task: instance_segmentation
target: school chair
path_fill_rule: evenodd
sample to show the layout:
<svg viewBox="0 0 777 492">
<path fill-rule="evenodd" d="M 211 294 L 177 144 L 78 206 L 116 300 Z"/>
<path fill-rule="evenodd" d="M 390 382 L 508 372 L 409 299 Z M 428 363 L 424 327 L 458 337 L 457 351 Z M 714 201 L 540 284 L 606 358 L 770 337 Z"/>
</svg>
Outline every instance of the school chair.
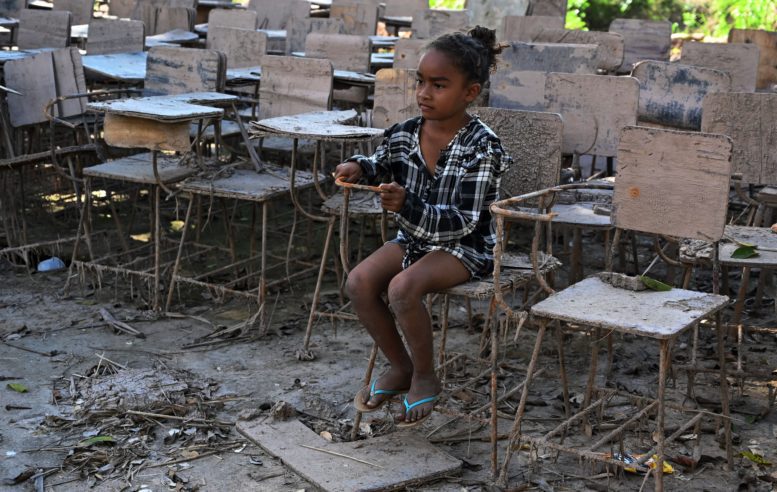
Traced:
<svg viewBox="0 0 777 492">
<path fill-rule="evenodd" d="M 550 296 L 531 307 L 530 314 L 539 327 L 497 483 L 507 486 L 512 455 L 523 443 L 623 468 L 630 467 L 647 472 L 647 460 L 654 457 L 655 490 L 663 491 L 664 464 L 670 443 L 683 433 L 699 426 L 706 413 L 697 407 L 668 401 L 666 385 L 672 358 L 670 353 L 678 338 L 705 319 L 714 319 L 717 335 L 722 428 L 728 464 L 733 464 L 727 373 L 724 358 L 721 312 L 729 298 L 718 294 L 718 278 L 714 279 L 714 294 L 678 289 L 662 291 L 647 290 L 636 277 L 623 282 L 609 271 L 590 277 Z M 623 129 L 618 146 L 619 175 L 614 185 L 613 223 L 617 234 L 628 229 L 650 234 L 663 234 L 676 237 L 705 238 L 716 243 L 722 238 L 725 225 L 731 164 L 731 140 L 723 135 L 629 126 Z M 530 435 L 521 427 L 526 417 L 526 405 L 545 333 L 552 323 L 560 334 L 564 324 L 591 329 L 591 359 L 584 398 L 579 411 L 545 434 Z M 603 332 L 629 334 L 641 340 L 656 340 L 659 345 L 658 386 L 655 398 L 638 397 L 612 388 L 597 389 L 598 344 Z M 655 446 L 632 464 L 600 451 L 616 439 L 622 439 L 630 423 L 655 414 Z M 638 406 L 631 414 L 620 419 L 616 428 L 601 436 L 595 433 L 605 417 L 606 403 L 619 397 Z M 492 208 L 497 218 L 497 229 L 502 232 L 514 206 L 530 198 L 551 203 L 558 188 L 497 202 Z M 664 435 L 667 409 L 696 414 L 669 436 Z M 579 424 L 593 444 L 574 446 L 563 442 L 572 426 Z M 546 207 L 533 215 L 537 223 L 550 223 L 554 207 Z M 564 362 L 560 363 L 563 394 L 567 405 L 569 392 Z M 495 264 L 495 279 L 501 278 L 501 267 L 498 260 Z M 499 298 L 499 305 L 509 313 L 512 308 Z M 558 336 L 558 344 L 563 345 L 563 336 Z"/>
</svg>

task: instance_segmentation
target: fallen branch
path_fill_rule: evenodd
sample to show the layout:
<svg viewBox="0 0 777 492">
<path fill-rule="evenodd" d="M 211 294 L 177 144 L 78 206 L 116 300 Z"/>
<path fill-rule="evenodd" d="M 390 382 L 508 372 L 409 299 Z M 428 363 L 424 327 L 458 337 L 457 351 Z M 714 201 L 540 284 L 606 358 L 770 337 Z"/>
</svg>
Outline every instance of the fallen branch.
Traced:
<svg viewBox="0 0 777 492">
<path fill-rule="evenodd" d="M 99 312 L 102 318 L 113 328 L 117 330 L 131 335 L 140 338 L 146 338 L 145 334 L 138 331 L 126 323 L 118 320 L 105 308 L 100 308 Z"/>
<path fill-rule="evenodd" d="M 234 422 L 230 422 L 200 418 L 181 417 L 179 416 L 154 413 L 131 410 L 127 410 L 126 414 L 142 416 L 152 418 L 167 419 L 184 421 L 189 422 L 196 422 L 208 424 L 213 424 L 225 426 L 230 426 L 234 425 Z"/>
<path fill-rule="evenodd" d="M 340 457 L 352 460 L 360 463 L 379 468 L 384 468 L 383 466 L 363 460 L 343 454 L 328 450 L 311 446 L 300 444 L 300 446 L 305 448 Z"/>
<path fill-rule="evenodd" d="M 227 447 L 200 454 L 189 458 L 182 458 L 165 462 L 147 466 L 145 467 L 146 469 L 155 468 L 177 464 L 195 460 L 198 459 L 227 451 L 237 447 L 237 445 L 233 445 Z"/>
</svg>

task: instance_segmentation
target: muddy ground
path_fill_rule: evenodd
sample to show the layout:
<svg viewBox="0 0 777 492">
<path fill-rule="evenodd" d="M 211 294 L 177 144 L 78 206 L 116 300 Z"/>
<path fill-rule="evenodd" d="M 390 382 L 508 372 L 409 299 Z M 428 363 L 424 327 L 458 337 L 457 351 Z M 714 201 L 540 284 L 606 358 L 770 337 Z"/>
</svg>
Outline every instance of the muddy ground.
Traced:
<svg viewBox="0 0 777 492">
<path fill-rule="evenodd" d="M 131 298 L 125 282 L 104 278 L 102 291 L 89 284 L 61 296 L 65 272 L 33 273 L 4 261 L 0 274 L 0 423 L 0 490 L 90 490 L 314 490 L 312 485 L 237 433 L 232 424 L 238 419 L 264 414 L 279 400 L 292 404 L 310 427 L 336 440 L 348 438 L 355 414 L 350 401 L 361 386 L 371 344 L 357 323 L 319 321 L 314 336 L 315 361 L 301 362 L 294 357 L 302 341 L 312 289 L 311 279 L 272 295 L 272 323 L 267 333 L 255 340 L 186 349 L 216 329 L 242 321 L 252 313 L 250 304 L 236 299 L 221 305 L 199 298 L 173 309 L 183 317 L 158 319 L 148 311 L 142 299 Z M 698 401 L 710 413 L 697 437 L 688 434 L 668 448 L 675 472 L 666 478 L 667 490 L 771 490 L 777 474 L 770 462 L 777 459 L 777 415 L 763 411 L 768 401 L 764 384 L 741 386 L 731 379 L 735 441 L 734 470 L 726 470 L 724 453 L 717 441 L 718 386 L 714 378 L 698 376 Z M 607 473 L 607 469 L 542 449 L 516 453 L 509 470 L 511 490 L 649 490 L 653 483 L 636 474 Z M 479 359 L 479 333 L 468 328 L 463 304 L 456 300 L 450 308 L 454 317 L 448 355 L 463 354 L 446 368 L 448 390 L 433 418 L 415 432 L 426 436 L 456 415 L 488 402 L 487 362 Z M 429 439 L 442 450 L 464 461 L 461 473 L 417 487 L 424 490 L 491 490 L 488 430 L 477 418 L 462 418 L 434 432 Z M 615 338 L 615 364 L 609 386 L 644 396 L 655 394 L 658 346 L 647 341 L 628 336 Z M 536 435 L 555 427 L 563 411 L 553 336 L 544 345 L 540 367 L 546 369 L 533 385 L 524 430 Z M 500 395 L 522 382 L 535 333 L 529 324 L 515 337 L 513 326 L 503 337 L 499 379 Z M 570 330 L 565 341 L 567 366 L 572 378 L 572 404 L 580 406 L 593 336 Z M 755 335 L 746 341 L 746 366 L 768 372 L 776 365 L 774 335 Z M 135 395 L 112 395 L 113 388 L 99 384 L 128 375 L 159 380 Z M 389 413 L 366 415 L 360 439 L 395 431 Z M 624 451 L 642 453 L 651 447 L 650 422 L 643 422 L 623 443 Z M 615 398 L 598 421 L 605 427 L 637 411 Z M 107 327 L 98 313 L 102 307 L 146 336 L 142 339 Z M 508 432 L 518 396 L 501 404 L 500 435 Z M 762 326 L 776 326 L 773 307 L 749 312 L 749 320 Z M 670 391 L 672 400 L 682 404 L 687 378 L 678 370 Z M 703 327 L 700 353 L 713 362 L 714 337 Z M 682 339 L 673 353 L 678 366 L 687 358 L 687 339 Z M 568 433 L 565 443 L 586 442 L 577 426 Z M 138 414 L 132 411 L 184 415 L 187 421 Z M 702 443 L 694 467 L 689 466 L 697 438 Z M 670 411 L 667 428 L 677 430 L 678 414 Z M 589 273 L 600 267 L 600 258 L 587 258 Z M 586 235 L 587 245 L 598 244 L 599 236 Z M 605 344 L 601 344 L 600 360 L 606 360 Z M 599 383 L 604 385 L 604 368 L 600 366 Z M 339 458 L 329 456 L 335 472 Z M 649 252 L 645 249 L 643 263 L 650 262 Z M 501 440 L 500 459 L 506 442 Z"/>
</svg>

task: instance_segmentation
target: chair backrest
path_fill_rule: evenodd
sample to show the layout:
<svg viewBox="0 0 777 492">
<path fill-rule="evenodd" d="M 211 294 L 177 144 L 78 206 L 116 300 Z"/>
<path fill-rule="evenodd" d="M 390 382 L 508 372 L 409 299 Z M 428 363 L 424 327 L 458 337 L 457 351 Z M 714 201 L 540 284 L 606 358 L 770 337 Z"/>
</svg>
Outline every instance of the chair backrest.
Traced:
<svg viewBox="0 0 777 492">
<path fill-rule="evenodd" d="M 614 19 L 609 26 L 609 32 L 620 34 L 624 39 L 624 61 L 617 71 L 625 73 L 630 72 L 635 64 L 644 60 L 669 61 L 671 46 L 671 22 L 636 19 Z"/>
<path fill-rule="evenodd" d="M 777 185 L 777 110 L 777 93 L 713 93 L 704 97 L 701 130 L 703 132 L 724 134 L 731 137 L 733 141 L 732 173 L 741 173 L 743 182 L 756 185 Z"/>
<path fill-rule="evenodd" d="M 94 7 L 94 0 L 56 0 L 53 4 L 53 11 L 69 11 L 72 15 L 71 19 L 73 25 L 83 25 L 89 23 L 93 13 Z"/>
<path fill-rule="evenodd" d="M 144 89 L 152 94 L 169 95 L 191 92 L 218 92 L 223 91 L 226 77 L 226 63 L 225 56 L 219 51 L 160 46 L 152 48 L 148 51 Z"/>
<path fill-rule="evenodd" d="M 102 19 L 92 19 L 89 25 L 89 34 L 86 47 L 88 55 L 128 52 L 139 52 L 144 50 L 145 40 L 145 28 L 143 22 L 135 20 Z"/>
<path fill-rule="evenodd" d="M 756 44 L 736 43 L 716 43 L 684 42 L 682 49 L 680 64 L 691 65 L 715 69 L 730 73 L 732 85 L 731 90 L 735 92 L 752 92 L 756 91 L 760 52 L 760 48 Z"/>
<path fill-rule="evenodd" d="M 307 112 L 327 110 L 331 109 L 331 105 L 333 85 L 333 67 L 329 60 L 309 58 L 274 56 L 269 55 L 263 60 L 262 69 L 262 80 L 259 90 L 259 119 L 296 114 Z"/>
<path fill-rule="evenodd" d="M 513 159 L 513 164 L 501 178 L 501 193 L 503 197 L 516 196 L 555 186 L 559 183 L 562 158 L 562 146 L 563 124 L 560 114 L 487 107 L 477 107 L 470 111 L 476 115 L 499 136 L 504 149 Z"/>
<path fill-rule="evenodd" d="M 286 48 L 287 55 L 293 52 L 304 51 L 306 38 L 310 33 L 314 32 L 334 34 L 346 34 L 345 22 L 341 19 L 323 18 L 303 18 L 301 19 L 293 18 L 289 29 L 287 29 Z"/>
<path fill-rule="evenodd" d="M 726 220 L 730 182 L 732 142 L 726 135 L 678 131 L 632 126 L 623 129 L 618 149 L 618 167 L 612 206 L 612 223 L 619 228 L 683 238 L 718 241 L 722 236 Z"/>
<path fill-rule="evenodd" d="M 0 16 L 15 18 L 19 18 L 21 11 L 25 8 L 27 4 L 27 0 L 0 0 Z"/>
<path fill-rule="evenodd" d="M 611 72 L 615 71 L 623 64 L 624 56 L 624 38 L 620 34 L 607 32 L 591 31 L 545 29 L 535 34 L 535 42 L 555 43 L 592 44 L 598 46 L 597 58 L 598 56 L 597 68 Z"/>
<path fill-rule="evenodd" d="M 489 105 L 494 107 L 540 111 L 546 109 L 545 90 L 546 77 L 550 72 L 596 74 L 597 47 L 593 45 L 526 43 L 513 42 L 502 51 L 496 72 L 492 75 L 489 96 Z"/>
<path fill-rule="evenodd" d="M 561 114 L 564 124 L 564 130 L 562 148 L 564 153 L 590 154 L 600 156 L 615 156 L 621 131 L 624 127 L 636 124 L 639 96 L 639 82 L 631 77 L 552 73 L 547 76 L 545 95 L 547 102 L 547 111 Z"/>
<path fill-rule="evenodd" d="M 150 6 L 152 12 L 150 23 L 146 24 L 147 30 L 149 35 L 161 34 L 178 29 L 185 31 L 193 31 L 196 12 L 194 9 L 186 7 L 158 7 Z"/>
<path fill-rule="evenodd" d="M 386 128 L 420 114 L 416 101 L 415 92 L 415 84 L 416 78 L 415 69 L 407 69 L 388 68 L 377 71 L 374 94 L 374 103 L 372 115 L 372 126 L 376 128 Z"/>
<path fill-rule="evenodd" d="M 58 48 L 67 47 L 70 43 L 71 13 L 67 11 L 54 11 L 23 9 L 20 15 L 17 42 L 19 49 Z"/>
<path fill-rule="evenodd" d="M 305 53 L 307 57 L 330 59 L 335 70 L 345 70 L 365 73 L 369 72 L 372 47 L 369 36 L 362 36 L 343 34 L 312 33 L 307 36 L 305 44 Z"/>
<path fill-rule="evenodd" d="M 470 22 L 473 26 L 478 25 L 497 30 L 497 35 L 500 39 L 504 39 L 501 35 L 502 20 L 507 16 L 526 16 L 529 6 L 530 0 L 483 0 L 479 1 L 467 1 L 465 6 L 470 12 Z"/>
<path fill-rule="evenodd" d="M 777 32 L 773 31 L 734 28 L 729 31 L 728 43 L 745 43 L 758 45 L 760 52 L 757 85 L 757 89 L 770 89 L 772 85 L 777 84 Z"/>
<path fill-rule="evenodd" d="M 267 51 L 267 34 L 253 29 L 240 29 L 208 25 L 207 48 L 221 52 L 227 56 L 227 68 L 240 68 L 260 66 Z"/>
<path fill-rule="evenodd" d="M 530 16 L 557 16 L 562 18 L 566 17 L 568 6 L 568 0 L 530 0 L 530 4 L 526 14 Z"/>
<path fill-rule="evenodd" d="M 425 48 L 429 41 L 420 39 L 401 38 L 395 43 L 394 51 L 393 68 L 402 69 L 410 69 L 415 70 L 417 67 Z"/>
<path fill-rule="evenodd" d="M 257 25 L 257 12 L 253 10 L 243 9 L 214 9 L 209 12 L 208 19 L 208 29 L 215 27 L 226 27 L 240 29 L 248 29 L 255 30 Z"/>
<path fill-rule="evenodd" d="M 330 10 L 330 18 L 335 19 L 341 19 L 345 26 L 346 34 L 370 36 L 376 34 L 378 14 L 378 5 L 371 3 L 362 3 L 352 0 L 333 0 Z"/>
<path fill-rule="evenodd" d="M 251 0 L 249 4 L 249 9 L 254 10 L 257 14 L 257 22 L 256 27 L 260 29 L 276 30 L 287 29 L 292 18 L 304 18 L 309 16 L 310 10 L 310 3 L 305 0 L 286 0 L 282 1 L 274 0 Z"/>
<path fill-rule="evenodd" d="M 701 67 L 673 63 L 650 61 L 643 61 L 636 65 L 631 75 L 639 81 L 640 88 L 639 111 L 638 116 L 641 121 L 678 128 L 698 130 L 701 124 L 702 110 L 702 101 L 707 94 L 717 92 L 729 92 L 731 88 L 731 77 L 727 72 Z"/>
<path fill-rule="evenodd" d="M 386 17 L 411 17 L 415 11 L 427 9 L 429 6 L 429 0 L 386 0 L 384 15 Z"/>
<path fill-rule="evenodd" d="M 534 42 L 539 32 L 548 29 L 552 29 L 559 30 L 564 28 L 564 19 L 559 16 L 536 16 L 508 15 L 503 18 L 502 27 L 501 39 L 510 42 L 514 41 L 527 42 Z"/>
<path fill-rule="evenodd" d="M 417 11 L 413 13 L 412 29 L 412 37 L 416 39 L 433 39 L 443 34 L 453 32 L 465 30 L 470 23 L 470 10 L 427 9 L 425 10 Z"/>
<path fill-rule="evenodd" d="M 22 96 L 9 93 L 7 97 L 10 124 L 14 127 L 43 123 L 47 121 L 44 111 L 48 102 L 57 97 L 62 96 L 86 93 L 87 89 L 80 55 L 76 47 L 50 51 L 45 51 L 35 55 L 18 60 L 8 61 L 4 66 L 5 82 L 23 94 Z M 61 117 L 69 117 L 81 114 L 85 111 L 85 101 L 79 98 L 61 102 L 54 110 L 53 115 Z"/>
</svg>

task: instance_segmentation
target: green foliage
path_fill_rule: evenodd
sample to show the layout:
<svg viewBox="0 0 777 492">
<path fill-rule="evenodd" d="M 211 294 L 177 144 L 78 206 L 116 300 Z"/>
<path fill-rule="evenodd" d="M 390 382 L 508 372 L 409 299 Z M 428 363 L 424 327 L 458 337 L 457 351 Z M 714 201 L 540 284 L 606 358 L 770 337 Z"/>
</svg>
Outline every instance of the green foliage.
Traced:
<svg viewBox="0 0 777 492">
<path fill-rule="evenodd" d="M 459 9 L 464 9 L 465 0 L 430 0 L 430 7 L 433 8 Z"/>
</svg>

